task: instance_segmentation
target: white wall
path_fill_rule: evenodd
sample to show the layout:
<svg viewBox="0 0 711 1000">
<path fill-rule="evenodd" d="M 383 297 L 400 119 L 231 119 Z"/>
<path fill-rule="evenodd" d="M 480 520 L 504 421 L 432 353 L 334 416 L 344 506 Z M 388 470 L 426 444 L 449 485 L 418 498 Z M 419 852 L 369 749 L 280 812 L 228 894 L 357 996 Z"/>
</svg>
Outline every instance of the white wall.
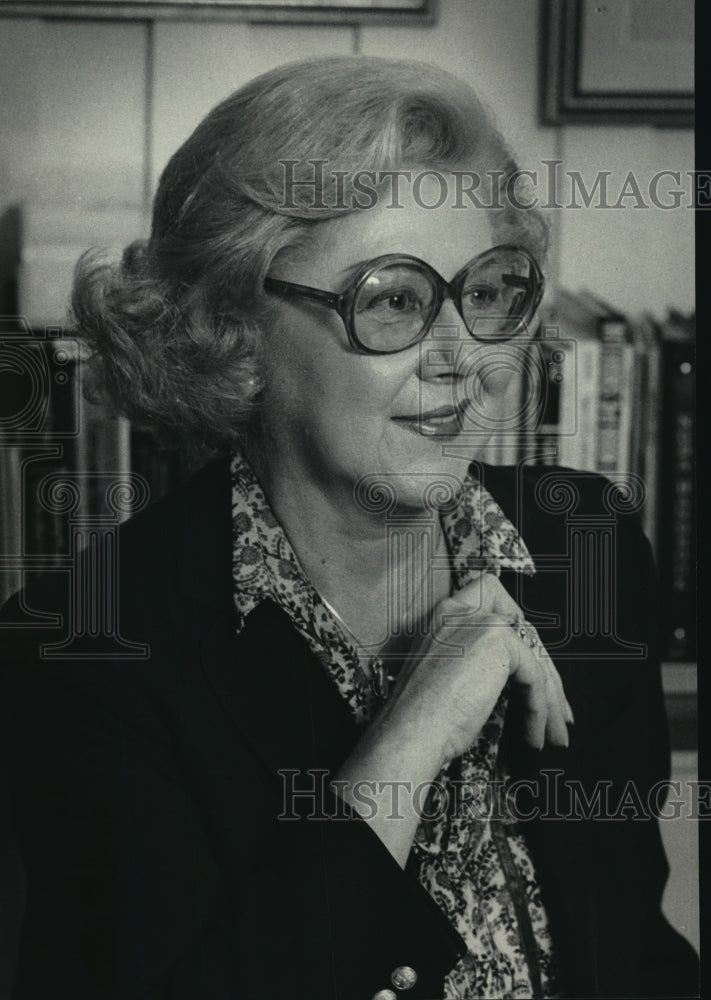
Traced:
<svg viewBox="0 0 711 1000">
<path fill-rule="evenodd" d="M 146 123 L 146 26 L 137 23 L 19 20 L 0 20 L 0 210 L 11 201 L 23 198 L 32 202 L 80 206 L 121 206 L 137 204 L 142 197 Z"/>
<path fill-rule="evenodd" d="M 582 171 L 589 185 L 596 170 L 612 171 L 610 187 L 618 191 L 627 172 L 634 171 L 644 191 L 657 171 L 693 168 L 693 131 L 649 127 L 593 126 L 542 127 L 538 123 L 538 0 L 441 0 L 438 24 L 428 27 L 337 27 L 158 22 L 152 27 L 142 23 L 0 20 L 0 209 L 20 198 L 85 207 L 141 205 L 170 154 L 214 103 L 251 76 L 282 62 L 315 54 L 361 53 L 417 58 L 448 68 L 469 80 L 493 107 L 523 166 L 543 174 L 543 159 L 561 158 L 565 167 Z M 622 310 L 663 312 L 670 306 L 693 308 L 693 214 L 690 210 L 634 209 L 630 200 L 621 210 L 567 208 L 552 212 L 554 239 L 548 277 L 570 287 L 591 286 Z"/>
<path fill-rule="evenodd" d="M 626 310 L 650 309 L 660 313 L 668 306 L 691 310 L 694 303 L 694 213 L 688 206 L 667 210 L 652 204 L 653 177 L 661 171 L 679 171 L 682 177 L 694 167 L 693 130 L 614 126 L 569 126 L 562 130 L 561 155 L 565 169 L 581 171 L 590 190 L 594 171 L 611 170 L 609 203 L 614 204 L 623 188 L 625 176 L 632 170 L 642 195 L 642 202 L 635 196 L 625 199 L 623 208 L 566 208 L 561 213 L 559 253 L 561 282 L 571 288 L 588 285 Z M 659 201 L 673 205 L 667 185 L 675 186 L 670 179 L 658 185 Z M 644 203 L 649 207 L 635 207 Z"/>
</svg>

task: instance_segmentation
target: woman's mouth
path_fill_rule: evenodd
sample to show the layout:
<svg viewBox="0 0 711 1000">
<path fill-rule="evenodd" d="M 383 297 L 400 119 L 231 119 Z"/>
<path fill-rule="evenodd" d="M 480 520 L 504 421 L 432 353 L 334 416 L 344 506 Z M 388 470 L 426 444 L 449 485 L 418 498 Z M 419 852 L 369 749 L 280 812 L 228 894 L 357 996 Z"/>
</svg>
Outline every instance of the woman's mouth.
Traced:
<svg viewBox="0 0 711 1000">
<path fill-rule="evenodd" d="M 463 413 L 466 406 L 466 402 L 457 406 L 445 406 L 410 416 L 397 417 L 391 418 L 410 432 L 426 436 L 452 436 L 457 434 L 461 431 L 463 424 Z"/>
</svg>

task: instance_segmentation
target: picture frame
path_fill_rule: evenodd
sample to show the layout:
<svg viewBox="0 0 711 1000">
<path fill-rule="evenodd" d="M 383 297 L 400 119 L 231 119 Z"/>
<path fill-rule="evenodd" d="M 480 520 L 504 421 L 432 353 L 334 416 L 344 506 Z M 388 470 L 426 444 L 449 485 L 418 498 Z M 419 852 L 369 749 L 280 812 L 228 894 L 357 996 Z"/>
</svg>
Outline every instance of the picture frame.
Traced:
<svg viewBox="0 0 711 1000">
<path fill-rule="evenodd" d="M 0 16 L 58 18 L 74 18 L 149 20 L 157 19 L 264 22 L 271 23 L 371 24 L 376 23 L 425 25 L 435 23 L 438 0 L 51 0 L 12 0 L 0 4 Z"/>
<path fill-rule="evenodd" d="M 694 121 L 693 62 L 694 0 L 541 0 L 541 119 L 543 124 L 649 124 L 674 127 L 690 127 Z"/>
</svg>

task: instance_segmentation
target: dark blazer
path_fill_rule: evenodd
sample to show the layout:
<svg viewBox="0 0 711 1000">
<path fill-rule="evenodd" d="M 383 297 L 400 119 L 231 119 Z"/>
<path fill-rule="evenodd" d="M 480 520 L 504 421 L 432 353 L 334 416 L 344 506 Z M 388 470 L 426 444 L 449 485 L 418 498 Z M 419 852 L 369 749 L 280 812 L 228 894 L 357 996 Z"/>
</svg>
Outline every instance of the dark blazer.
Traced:
<svg viewBox="0 0 711 1000">
<path fill-rule="evenodd" d="M 256 609 L 237 638 L 231 581 L 230 493 L 227 462 L 208 465 L 179 492 L 139 513 L 120 530 L 115 650 L 126 640 L 149 645 L 147 658 L 98 657 L 84 644 L 86 658 L 48 659 L 38 648 L 69 633 L 71 576 L 53 573 L 8 602 L 2 614 L 7 747 L 18 829 L 28 880 L 28 899 L 14 998 L 24 1000 L 70 995 L 76 1000 L 302 1000 L 367 1000 L 390 985 L 394 968 L 409 964 L 420 977 L 408 998 L 441 998 L 444 977 L 464 951 L 461 940 L 410 871 L 402 872 L 364 820 L 346 814 L 320 785 L 318 772 L 337 769 L 359 735 L 335 687 L 283 612 L 269 602 Z M 483 469 L 484 482 L 520 529 L 540 569 L 534 581 L 504 572 L 502 580 L 536 624 L 557 663 L 576 717 L 570 748 L 530 751 L 521 744 L 514 703 L 503 740 L 516 777 L 529 781 L 531 821 L 523 823 L 538 870 L 565 981 L 565 996 L 692 996 L 698 991 L 695 954 L 661 916 L 660 901 L 667 870 L 656 821 L 621 811 L 615 799 L 631 778 L 642 801 L 654 783 L 668 776 L 669 754 L 659 669 L 654 648 L 654 577 L 650 554 L 637 520 L 599 477 L 542 469 Z M 594 812 L 598 779 L 607 780 L 617 820 L 560 818 L 587 797 Z M 317 792 L 297 801 L 301 819 L 283 820 L 285 780 Z M 14 627 L 41 609 L 58 616 L 52 628 Z M 589 629 L 584 610 L 599 621 Z"/>
</svg>

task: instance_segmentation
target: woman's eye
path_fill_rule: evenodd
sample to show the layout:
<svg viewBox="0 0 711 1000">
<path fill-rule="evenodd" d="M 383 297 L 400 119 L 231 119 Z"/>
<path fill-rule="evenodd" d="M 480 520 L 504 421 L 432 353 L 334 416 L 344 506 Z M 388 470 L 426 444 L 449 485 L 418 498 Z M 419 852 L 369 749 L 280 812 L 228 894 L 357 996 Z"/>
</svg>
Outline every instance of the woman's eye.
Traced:
<svg viewBox="0 0 711 1000">
<path fill-rule="evenodd" d="M 410 289 L 383 293 L 374 296 L 364 304 L 364 310 L 376 311 L 384 315 L 400 315 L 421 311 L 421 304 L 419 299 Z"/>
<path fill-rule="evenodd" d="M 497 302 L 499 295 L 498 291 L 494 286 L 488 285 L 476 285 L 465 288 L 462 294 L 462 298 L 469 304 L 476 307 L 489 306 Z"/>
<path fill-rule="evenodd" d="M 415 296 L 410 293 L 403 292 L 393 294 L 387 297 L 386 302 L 388 308 L 393 311 L 403 312 L 413 308 L 417 308 L 418 304 Z"/>
</svg>

